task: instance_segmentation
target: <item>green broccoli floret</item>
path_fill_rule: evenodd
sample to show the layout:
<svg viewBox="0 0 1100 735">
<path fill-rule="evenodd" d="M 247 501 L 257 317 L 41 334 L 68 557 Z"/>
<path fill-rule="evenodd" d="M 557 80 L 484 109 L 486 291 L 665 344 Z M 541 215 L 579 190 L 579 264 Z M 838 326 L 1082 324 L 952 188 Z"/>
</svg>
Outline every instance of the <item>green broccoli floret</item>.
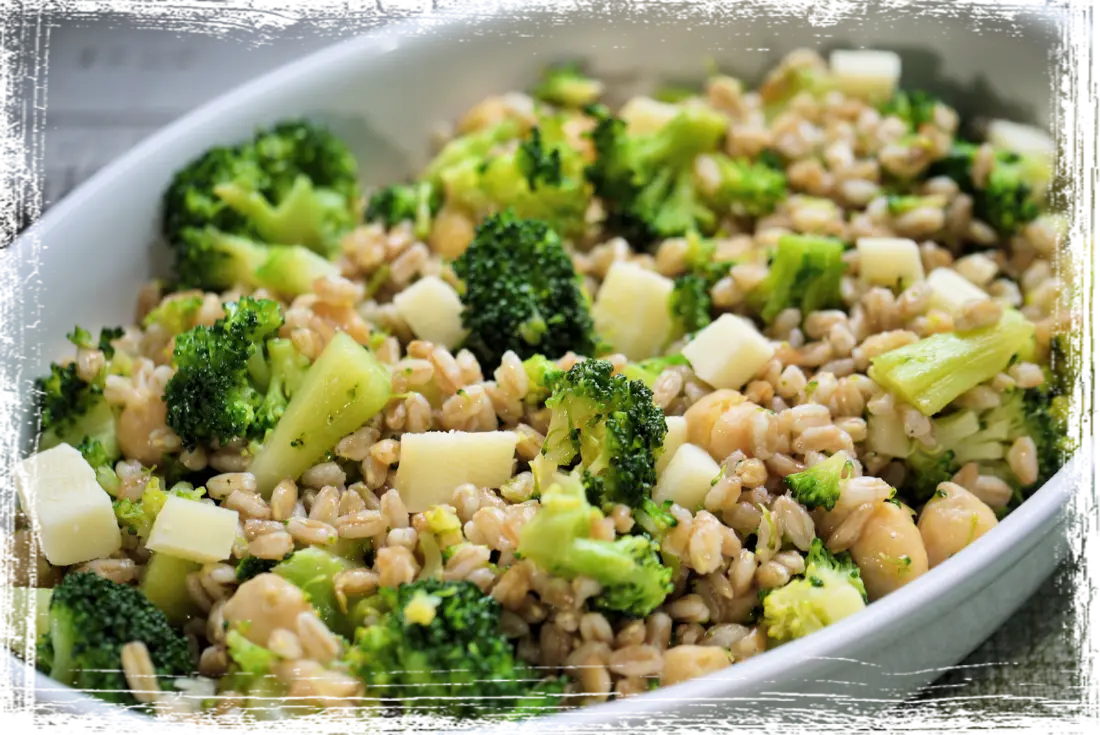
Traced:
<svg viewBox="0 0 1100 735">
<path fill-rule="evenodd" d="M 97 442 L 110 464 L 122 455 L 117 440 L 116 413 L 103 397 L 104 372 L 95 377 L 91 383 L 84 382 L 78 375 L 76 364 L 72 362 L 64 366 L 54 363 L 50 365 L 50 374 L 35 381 L 41 432 L 39 450 L 46 450 L 63 443 L 78 446 L 90 441 Z"/>
<path fill-rule="evenodd" d="M 929 171 L 929 175 L 946 175 L 953 179 L 963 191 L 974 198 L 974 216 L 988 223 L 1003 235 L 1010 235 L 1040 215 L 1040 208 L 1035 192 L 1034 167 L 1023 157 L 1011 151 L 995 150 L 994 163 L 982 188 L 975 186 L 973 175 L 974 162 L 980 147 L 972 143 L 957 140 L 948 155 L 933 165 Z"/>
<path fill-rule="evenodd" d="M 193 662 L 187 639 L 171 627 L 163 614 L 135 588 L 113 582 L 88 571 L 68 574 L 54 590 L 49 605 L 50 628 L 39 648 L 37 667 L 58 682 L 90 693 L 104 700 L 126 705 L 139 705 L 131 693 L 123 672 L 122 649 L 128 643 L 138 641 L 146 645 L 162 690 L 167 688 L 168 679 L 192 674 Z"/>
<path fill-rule="evenodd" d="M 612 542 L 589 538 L 592 519 L 601 515 L 585 498 L 585 491 L 576 475 L 560 478 L 541 495 L 539 511 L 521 528 L 518 553 L 552 574 L 569 579 L 579 576 L 589 577 L 600 583 L 603 589 L 593 602 L 597 607 L 641 618 L 663 603 L 673 587 L 671 580 L 672 570 L 661 563 L 658 544 L 646 535 L 623 536 Z M 657 531 L 665 520 L 654 504 L 645 506 Z"/>
<path fill-rule="evenodd" d="M 577 61 L 549 66 L 545 69 L 539 82 L 532 90 L 532 96 L 549 104 L 567 108 L 582 108 L 597 101 L 604 89 L 603 83 L 585 74 Z"/>
<path fill-rule="evenodd" d="M 580 152 L 568 144 L 559 118 L 546 117 L 510 146 L 500 151 L 466 158 L 442 170 L 439 175 L 447 200 L 474 214 L 478 218 L 511 209 L 518 217 L 543 220 L 564 238 L 583 234 L 590 196 L 584 177 L 584 162 Z"/>
<path fill-rule="evenodd" d="M 194 327 L 196 318 L 204 300 L 203 294 L 192 293 L 168 299 L 164 301 L 148 313 L 142 321 L 142 326 L 147 329 L 154 324 L 158 325 L 172 335 L 177 335 Z"/>
<path fill-rule="evenodd" d="M 157 516 L 171 494 L 193 500 L 199 500 L 205 493 L 204 488 L 194 488 L 186 483 L 181 483 L 166 492 L 160 479 L 149 470 L 146 485 L 139 500 L 119 499 L 113 502 L 114 511 L 121 530 L 147 540 Z"/>
<path fill-rule="evenodd" d="M 112 496 L 116 496 L 120 488 L 120 481 L 114 469 L 114 464 L 118 457 L 112 456 L 98 439 L 86 437 L 76 448 L 96 473 L 97 482 Z"/>
<path fill-rule="evenodd" d="M 536 354 L 563 355 L 570 351 L 590 356 L 597 351 L 598 343 L 589 309 L 589 304 L 569 256 L 556 233 L 541 221 L 520 219 L 509 211 L 487 218 L 479 227 L 471 245 L 453 264 L 454 272 L 462 281 L 463 324 L 469 332 L 466 345 L 479 359 L 484 367 L 497 366 L 503 353 L 511 349 L 524 360 Z"/>
<path fill-rule="evenodd" d="M 828 510 L 832 510 L 840 496 L 841 482 L 852 475 L 853 463 L 846 453 L 838 452 L 828 459 L 810 467 L 801 472 L 792 474 L 785 478 L 785 482 L 791 490 L 796 500 L 808 507 L 822 507 Z"/>
<path fill-rule="evenodd" d="M 808 635 L 862 610 L 867 604 L 866 591 L 858 569 L 847 553 L 834 555 L 827 551 L 820 539 L 815 539 L 806 558 L 806 569 L 803 575 L 795 578 L 782 587 L 770 591 L 763 598 L 763 622 L 769 638 L 781 643 Z"/>
<path fill-rule="evenodd" d="M 963 333 L 940 333 L 872 358 L 868 376 L 897 397 L 917 408 L 926 416 L 932 416 L 967 391 L 992 378 L 1008 366 L 1013 357 L 1033 347 L 1035 326 L 1016 310 L 1008 309 L 997 324 Z"/>
<path fill-rule="evenodd" d="M 941 102 L 938 98 L 922 90 L 899 90 L 881 106 L 880 111 L 883 116 L 893 116 L 899 118 L 906 124 L 910 131 L 915 133 L 924 125 L 933 121 L 935 106 Z"/>
<path fill-rule="evenodd" d="M 782 235 L 769 268 L 768 276 L 748 294 L 749 305 L 769 324 L 784 309 L 798 307 L 804 315 L 840 304 L 840 284 L 846 268 L 843 259 L 844 245 L 841 241 L 828 237 L 809 235 Z"/>
<path fill-rule="evenodd" d="M 628 239 L 634 247 L 641 248 L 658 239 L 683 235 L 694 230 L 709 232 L 713 230 L 717 220 L 698 188 L 694 173 L 694 163 L 697 155 L 716 150 L 725 134 L 727 121 L 721 114 L 700 106 L 688 106 L 661 129 L 652 133 L 629 134 L 622 119 L 613 116 L 600 105 L 588 109 L 597 121 L 592 137 L 596 151 L 596 160 L 586 168 L 586 174 L 608 212 L 607 225 Z"/>
<path fill-rule="evenodd" d="M 92 339 L 92 334 L 78 325 L 66 337 L 72 344 L 79 348 L 102 351 L 107 360 L 111 360 L 116 353 L 112 342 L 124 336 L 124 329 L 120 327 L 109 327 L 101 330 L 98 341 Z"/>
<path fill-rule="evenodd" d="M 365 219 L 369 222 L 379 221 L 390 229 L 403 221 L 412 221 L 416 237 L 423 239 L 430 233 L 433 218 L 440 208 L 442 203 L 441 192 L 426 181 L 407 184 L 397 184 L 384 187 L 375 192 L 371 197 L 366 208 Z"/>
<path fill-rule="evenodd" d="M 357 163 L 346 145 L 325 129 L 304 120 L 293 120 L 257 132 L 251 140 L 232 147 L 212 148 L 177 172 L 164 197 L 163 231 L 176 256 L 176 277 L 183 286 L 215 290 L 239 283 L 254 285 L 253 274 L 263 262 L 265 243 L 304 247 L 324 255 L 334 253 L 339 236 L 356 225 L 358 201 Z"/>
<path fill-rule="evenodd" d="M 696 183 L 700 191 L 704 192 L 710 207 L 720 214 L 730 213 L 740 216 L 760 216 L 771 213 L 777 205 L 787 194 L 787 180 L 784 172 L 764 163 L 755 163 L 746 159 L 736 159 L 718 153 L 699 157 L 695 166 Z"/>
<path fill-rule="evenodd" d="M 639 380 L 652 390 L 656 381 L 668 367 L 680 365 L 690 366 L 689 360 L 680 353 L 671 355 L 648 358 L 637 363 L 628 363 L 621 373 L 630 380 Z"/>
<path fill-rule="evenodd" d="M 669 298 L 669 309 L 679 334 L 691 334 L 705 327 L 712 321 L 710 289 L 711 285 L 704 277 L 691 273 L 679 275 L 674 281 L 673 290 Z"/>
<path fill-rule="evenodd" d="M 541 680 L 537 673 L 516 658 L 511 644 L 500 630 L 501 605 L 471 583 L 424 579 L 396 588 L 381 588 L 372 602 L 374 610 L 367 624 L 357 630 L 355 642 L 344 659 L 350 670 L 365 682 L 368 693 L 402 706 L 408 712 L 420 712 L 465 719 L 489 716 L 534 714 L 557 706 L 564 682 L 560 679 Z"/>
<path fill-rule="evenodd" d="M 287 698 L 288 686 L 274 675 L 273 667 L 280 660 L 273 652 L 248 640 L 239 630 L 231 629 L 225 635 L 226 650 L 230 663 L 229 669 L 219 682 L 219 690 L 232 691 L 244 697 L 244 708 L 250 715 L 262 720 L 282 719 L 290 712 L 297 709 L 307 709 Z"/>
<path fill-rule="evenodd" d="M 225 304 L 226 316 L 211 327 L 201 325 L 176 337 L 173 361 L 177 371 L 166 385 L 167 422 L 188 447 L 215 441 L 225 443 L 237 438 L 260 439 L 275 425 L 286 406 L 290 385 L 299 380 L 306 367 L 290 344 L 276 340 L 267 342 L 284 324 L 280 309 L 275 301 L 245 297 L 241 301 Z"/>
<path fill-rule="evenodd" d="M 653 401 L 653 393 L 644 383 L 613 374 L 611 362 L 600 360 L 585 360 L 554 376 L 551 395 L 546 404 L 551 411 L 551 419 L 542 453 L 559 467 L 571 467 L 579 461 L 589 499 L 599 507 L 622 503 L 636 509 L 642 506 L 656 480 L 655 460 L 662 449 L 667 428 L 663 412 Z"/>
<path fill-rule="evenodd" d="M 242 583 L 260 574 L 269 572 L 283 560 L 269 559 L 265 559 L 253 556 L 246 556 L 240 560 L 236 566 L 235 576 L 237 581 Z M 288 553 L 284 560 L 289 558 L 292 555 Z"/>
<path fill-rule="evenodd" d="M 529 405 L 538 405 L 543 403 L 550 397 L 553 376 L 561 371 L 555 362 L 540 354 L 536 354 L 523 360 L 523 367 L 528 379 L 528 390 L 525 400 Z"/>
</svg>

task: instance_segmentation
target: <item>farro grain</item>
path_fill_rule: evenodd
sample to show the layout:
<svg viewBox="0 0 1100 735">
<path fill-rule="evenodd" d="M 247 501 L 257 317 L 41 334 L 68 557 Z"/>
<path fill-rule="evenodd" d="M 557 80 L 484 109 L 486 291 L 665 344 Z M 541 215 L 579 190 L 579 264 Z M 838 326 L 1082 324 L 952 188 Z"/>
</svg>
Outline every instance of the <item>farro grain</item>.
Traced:
<svg viewBox="0 0 1100 735">
<path fill-rule="evenodd" d="M 121 661 L 126 681 L 131 693 L 139 702 L 148 703 L 156 702 L 160 696 L 160 688 L 153 663 L 145 643 L 138 641 L 131 641 L 122 646 L 121 653 Z"/>
</svg>

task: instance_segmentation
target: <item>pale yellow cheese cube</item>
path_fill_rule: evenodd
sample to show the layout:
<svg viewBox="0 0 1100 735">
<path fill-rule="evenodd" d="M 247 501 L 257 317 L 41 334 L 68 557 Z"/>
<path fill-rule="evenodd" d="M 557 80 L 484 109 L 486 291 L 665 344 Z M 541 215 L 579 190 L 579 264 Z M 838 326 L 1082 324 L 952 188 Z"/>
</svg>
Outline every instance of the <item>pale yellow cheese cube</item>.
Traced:
<svg viewBox="0 0 1100 735">
<path fill-rule="evenodd" d="M 903 288 L 924 279 L 924 271 L 917 242 L 909 239 L 882 237 L 865 237 L 858 239 L 856 245 L 860 261 L 860 278 L 865 284 L 893 288 L 899 285 Z"/>
<path fill-rule="evenodd" d="M 166 501 L 156 518 L 146 545 L 149 550 L 182 559 L 203 563 L 221 561 L 229 558 L 237 530 L 238 512 L 207 503 L 171 495 Z"/>
<path fill-rule="evenodd" d="M 78 450 L 67 444 L 61 444 L 22 460 L 16 468 L 15 482 L 22 506 L 37 528 L 41 549 L 47 560 L 54 566 L 66 566 L 108 556 L 121 548 L 121 535 L 110 497 L 96 481 L 95 472 Z"/>
<path fill-rule="evenodd" d="M 849 95 L 870 100 L 884 100 L 890 97 L 896 89 L 901 75 L 902 65 L 901 59 L 895 52 L 872 50 L 837 50 L 830 54 L 830 71 L 838 89 Z"/>
<path fill-rule="evenodd" d="M 439 504 L 451 503 L 454 490 L 459 486 L 467 483 L 486 488 L 499 488 L 512 476 L 517 435 L 510 431 L 478 432 L 451 431 L 404 434 L 401 440 L 396 486 L 408 510 L 417 513 Z"/>
<path fill-rule="evenodd" d="M 656 461 L 656 471 L 659 476 L 671 461 L 676 452 L 687 440 L 687 420 L 682 416 L 669 416 L 665 418 L 666 428 L 666 434 L 661 453 Z"/>
<path fill-rule="evenodd" d="M 990 298 L 987 293 L 951 268 L 942 267 L 934 270 L 929 274 L 926 283 L 931 288 L 930 299 L 931 308 L 945 312 L 953 316 L 958 314 L 966 303 L 977 300 L 985 300 Z"/>
<path fill-rule="evenodd" d="M 774 356 L 775 350 L 770 341 L 762 335 L 748 319 L 730 314 L 724 314 L 698 333 L 693 340 L 684 347 L 682 353 L 689 362 L 697 376 L 715 388 L 740 389 Z"/>
<path fill-rule="evenodd" d="M 702 505 L 720 471 L 720 467 L 706 450 L 692 444 L 684 443 L 678 448 L 671 461 L 660 476 L 653 492 L 653 500 L 659 503 L 669 500 L 693 512 Z"/>
<path fill-rule="evenodd" d="M 462 324 L 462 303 L 454 288 L 437 276 L 431 275 L 422 278 L 395 296 L 393 302 L 398 312 L 418 338 L 451 349 L 462 342 L 466 334 Z"/>
<path fill-rule="evenodd" d="M 649 97 L 638 96 L 631 99 L 620 108 L 619 117 L 625 122 L 627 132 L 632 135 L 653 133 L 661 129 L 680 113 L 681 108 L 676 105 L 659 101 Z"/>
<path fill-rule="evenodd" d="M 610 268 L 597 294 L 593 308 L 593 318 L 596 332 L 611 344 L 614 351 L 624 354 L 629 360 L 636 361 L 659 355 L 672 337 L 673 324 L 669 308 L 669 301 L 674 285 L 672 280 L 632 263 L 618 262 Z"/>
<path fill-rule="evenodd" d="M 989 122 L 987 130 L 987 138 L 993 146 L 1011 151 L 1021 155 L 1034 155 L 1049 158 L 1053 156 L 1055 149 L 1055 144 L 1048 132 L 1033 126 L 1000 119 Z"/>
</svg>

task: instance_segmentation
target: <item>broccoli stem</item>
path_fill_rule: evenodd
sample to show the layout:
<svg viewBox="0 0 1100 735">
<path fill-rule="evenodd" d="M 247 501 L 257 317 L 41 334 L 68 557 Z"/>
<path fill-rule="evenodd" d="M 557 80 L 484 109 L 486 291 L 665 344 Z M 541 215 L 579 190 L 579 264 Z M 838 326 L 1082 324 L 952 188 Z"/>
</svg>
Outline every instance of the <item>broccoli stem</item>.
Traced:
<svg viewBox="0 0 1100 735">
<path fill-rule="evenodd" d="M 254 277 L 257 284 L 283 294 L 296 296 L 311 293 L 315 281 L 320 278 L 340 275 L 337 265 L 309 249 L 299 245 L 288 246 L 268 246 L 266 260 L 255 270 Z"/>
<path fill-rule="evenodd" d="M 307 469 L 314 464 L 344 436 L 361 427 L 385 406 L 391 395 L 390 375 L 386 367 L 376 360 L 370 352 L 341 331 L 328 344 L 309 370 L 276 426 L 253 461 L 250 470 L 256 478 L 258 489 L 265 497 L 269 497 L 276 484 L 286 478 L 297 478 Z"/>
<path fill-rule="evenodd" d="M 171 625 L 181 625 L 194 615 L 202 613 L 188 592 L 186 580 L 188 574 L 201 569 L 200 563 L 171 556 L 154 552 L 146 568 L 139 588 L 148 600 L 162 611 Z"/>
<path fill-rule="evenodd" d="M 1034 334 L 1034 326 L 1016 310 L 1007 310 L 998 324 L 968 332 L 937 334 L 874 358 L 868 373 L 872 379 L 898 397 L 917 408 L 926 416 L 933 416 L 965 392 L 990 379 L 1006 368 L 1013 357 L 1029 346 Z"/>
</svg>

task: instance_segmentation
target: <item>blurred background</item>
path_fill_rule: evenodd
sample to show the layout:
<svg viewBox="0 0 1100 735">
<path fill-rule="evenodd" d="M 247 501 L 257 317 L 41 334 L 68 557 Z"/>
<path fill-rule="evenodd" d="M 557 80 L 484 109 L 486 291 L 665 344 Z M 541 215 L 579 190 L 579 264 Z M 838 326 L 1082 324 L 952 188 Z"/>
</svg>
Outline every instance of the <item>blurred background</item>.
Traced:
<svg viewBox="0 0 1100 735">
<path fill-rule="evenodd" d="M 109 14 L 40 16 L 41 27 L 24 32 L 23 48 L 28 66 L 46 60 L 35 103 L 24 107 L 24 125 L 45 130 L 32 147 L 32 174 L 41 181 L 44 209 L 61 199 L 86 179 L 154 131 L 214 97 L 266 71 L 344 38 L 401 18 L 411 12 L 435 6 L 441 12 L 458 6 L 458 2 L 404 2 L 329 18 L 318 17 L 305 24 L 258 12 L 251 21 L 212 20 L 200 25 L 188 21 L 136 20 Z M 1074 570 L 1065 565 L 992 639 L 980 646 L 960 668 L 946 673 L 935 685 L 901 707 L 924 712 L 928 707 L 1007 722 L 1018 715 L 1067 714 L 1083 706 L 1081 650 L 1074 629 Z M 24 227 L 34 215 L 33 206 L 18 224 Z"/>
</svg>

